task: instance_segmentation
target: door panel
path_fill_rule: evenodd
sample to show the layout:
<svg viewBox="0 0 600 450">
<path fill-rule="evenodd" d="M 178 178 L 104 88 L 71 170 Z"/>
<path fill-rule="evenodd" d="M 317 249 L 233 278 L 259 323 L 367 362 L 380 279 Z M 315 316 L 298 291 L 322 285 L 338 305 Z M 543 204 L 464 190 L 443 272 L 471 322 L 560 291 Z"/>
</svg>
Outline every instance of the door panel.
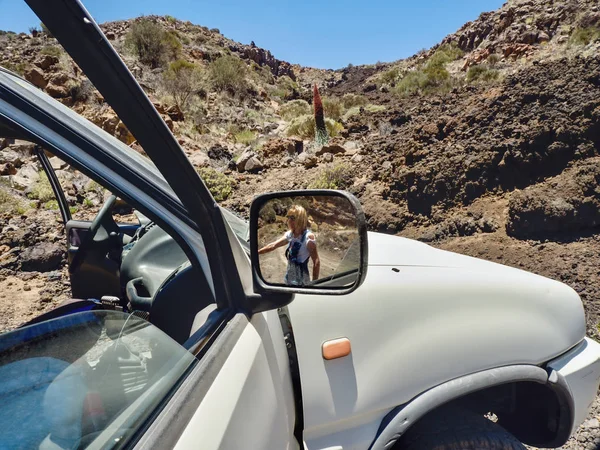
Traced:
<svg viewBox="0 0 600 450">
<path fill-rule="evenodd" d="M 102 229 L 95 236 L 92 246 L 86 254 L 84 260 L 70 275 L 73 298 L 100 298 L 105 295 L 121 297 L 121 292 L 119 275 L 121 244 L 123 236 L 129 236 L 136 227 L 130 224 L 119 225 L 119 244 Z M 79 248 L 80 244 L 85 241 L 91 222 L 85 221 L 70 220 L 66 225 L 67 247 L 69 268 Z"/>
<path fill-rule="evenodd" d="M 275 310 L 260 314 L 255 314 L 249 323 L 243 315 L 243 320 L 247 323 L 238 340 L 177 443 L 175 449 L 203 448 L 203 450 L 230 449 L 295 449 L 299 448 L 293 434 L 294 428 L 294 402 L 286 348 L 279 318 Z"/>
</svg>

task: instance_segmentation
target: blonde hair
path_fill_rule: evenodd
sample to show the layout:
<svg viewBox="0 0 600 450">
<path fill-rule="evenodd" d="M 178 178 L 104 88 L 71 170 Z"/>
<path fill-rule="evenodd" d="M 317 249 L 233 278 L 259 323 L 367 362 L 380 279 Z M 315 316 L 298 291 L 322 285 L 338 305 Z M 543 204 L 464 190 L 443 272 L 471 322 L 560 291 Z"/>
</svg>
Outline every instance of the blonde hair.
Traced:
<svg viewBox="0 0 600 450">
<path fill-rule="evenodd" d="M 297 227 L 301 230 L 307 229 L 308 225 L 308 219 L 306 211 L 302 206 L 298 205 L 293 205 L 288 211 L 286 218 L 293 214 L 295 217 L 295 223 Z"/>
</svg>

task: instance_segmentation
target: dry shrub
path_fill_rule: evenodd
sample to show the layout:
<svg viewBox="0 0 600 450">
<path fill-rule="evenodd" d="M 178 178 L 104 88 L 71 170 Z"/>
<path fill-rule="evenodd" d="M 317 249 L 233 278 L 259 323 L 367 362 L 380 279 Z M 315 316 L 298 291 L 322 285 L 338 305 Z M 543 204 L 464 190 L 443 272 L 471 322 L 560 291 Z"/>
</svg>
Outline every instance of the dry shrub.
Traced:
<svg viewBox="0 0 600 450">
<path fill-rule="evenodd" d="M 186 109 L 190 97 L 200 92 L 203 87 L 203 77 L 201 69 L 195 64 L 182 60 L 176 60 L 170 64 L 168 69 L 163 73 L 163 80 L 165 91 L 172 96 L 177 106 L 182 110 Z"/>
<path fill-rule="evenodd" d="M 481 65 L 471 66 L 467 73 L 467 81 L 470 82 L 483 82 L 483 83 L 495 81 L 499 78 L 499 74 L 498 70 L 490 68 L 487 64 L 479 64 Z"/>
<path fill-rule="evenodd" d="M 338 163 L 333 166 L 325 168 L 320 171 L 317 177 L 309 186 L 310 189 L 334 189 L 345 190 L 352 186 L 354 182 L 354 175 L 355 171 L 351 165 L 346 163 Z"/>
<path fill-rule="evenodd" d="M 133 23 L 126 37 L 125 42 L 126 47 L 136 55 L 141 62 L 148 65 L 152 68 L 156 68 L 164 64 L 165 60 L 175 58 L 181 48 L 181 44 L 174 32 L 166 32 L 160 24 L 154 22 L 147 18 L 143 18 Z"/>
<path fill-rule="evenodd" d="M 282 105 L 279 111 L 281 117 L 288 121 L 297 118 L 297 117 L 310 114 L 311 108 L 308 102 L 301 99 L 293 100 L 287 102 Z"/>
<path fill-rule="evenodd" d="M 237 57 L 230 55 L 226 55 L 218 58 L 210 64 L 209 69 L 211 83 L 214 88 L 219 91 L 226 91 L 232 94 L 242 94 L 246 88 L 246 81 L 245 77 L 247 68 L 245 64 Z"/>
<path fill-rule="evenodd" d="M 220 202 L 225 200 L 230 196 L 233 191 L 233 181 L 223 173 L 219 172 L 212 168 L 207 167 L 205 168 L 199 168 L 198 172 L 207 187 L 216 201 Z"/>
<path fill-rule="evenodd" d="M 353 94 L 349 93 L 342 96 L 342 102 L 344 106 L 347 110 L 354 107 L 358 107 L 367 105 L 368 101 L 366 97 L 362 95 Z"/>
<path fill-rule="evenodd" d="M 302 139 L 314 139 L 316 129 L 314 116 L 310 114 L 300 116 L 292 120 L 289 125 L 286 132 L 288 136 L 296 136 Z M 339 123 L 329 118 L 325 118 L 325 123 L 329 137 L 335 137 L 343 130 L 343 126 Z"/>
<path fill-rule="evenodd" d="M 343 102 L 339 98 L 333 97 L 323 97 L 323 107 L 325 116 L 331 118 L 335 120 L 339 120 L 343 116 L 345 109 Z"/>
</svg>

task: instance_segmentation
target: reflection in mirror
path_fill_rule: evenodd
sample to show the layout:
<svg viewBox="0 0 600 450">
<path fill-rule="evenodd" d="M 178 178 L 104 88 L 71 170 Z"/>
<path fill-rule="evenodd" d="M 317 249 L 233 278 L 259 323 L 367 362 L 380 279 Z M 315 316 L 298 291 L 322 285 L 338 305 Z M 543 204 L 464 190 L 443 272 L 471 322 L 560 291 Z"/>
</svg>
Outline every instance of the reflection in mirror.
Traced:
<svg viewBox="0 0 600 450">
<path fill-rule="evenodd" d="M 349 287 L 357 281 L 360 264 L 360 242 L 355 210 L 348 198 L 329 195 L 314 195 L 312 196 L 295 196 L 276 198 L 267 201 L 262 207 L 259 214 L 257 234 L 260 272 L 265 283 L 274 285 L 328 287 Z"/>
</svg>

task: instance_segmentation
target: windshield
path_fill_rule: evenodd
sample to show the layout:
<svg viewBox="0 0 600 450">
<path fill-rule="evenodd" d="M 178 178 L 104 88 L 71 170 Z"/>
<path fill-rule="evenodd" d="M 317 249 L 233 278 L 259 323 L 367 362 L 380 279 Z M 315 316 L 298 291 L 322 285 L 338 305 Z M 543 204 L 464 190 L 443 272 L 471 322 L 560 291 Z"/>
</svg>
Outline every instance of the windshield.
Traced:
<svg viewBox="0 0 600 450">
<path fill-rule="evenodd" d="M 195 361 L 194 357 L 156 327 L 138 317 L 115 311 L 94 311 L 78 313 L 22 328 L 0 335 L 0 427 L 0 448 L 49 448 L 64 449 L 85 448 L 89 446 L 107 448 L 119 447 L 126 442 L 165 397 L 182 375 Z"/>
<path fill-rule="evenodd" d="M 225 219 L 231 227 L 234 232 L 239 239 L 243 243 L 247 246 L 250 238 L 249 223 L 232 212 L 222 207 L 221 210 Z"/>
</svg>

